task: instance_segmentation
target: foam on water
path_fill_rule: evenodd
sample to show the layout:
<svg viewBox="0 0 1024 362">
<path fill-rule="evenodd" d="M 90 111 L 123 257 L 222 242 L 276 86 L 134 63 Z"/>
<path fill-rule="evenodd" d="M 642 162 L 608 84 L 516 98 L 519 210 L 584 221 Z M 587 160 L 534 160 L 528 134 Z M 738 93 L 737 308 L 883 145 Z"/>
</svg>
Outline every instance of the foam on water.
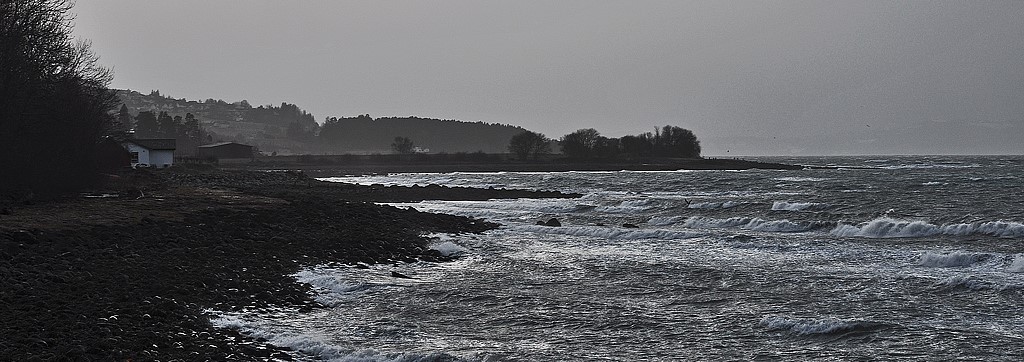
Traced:
<svg viewBox="0 0 1024 362">
<path fill-rule="evenodd" d="M 962 267 L 971 265 L 989 259 L 993 255 L 984 253 L 954 252 L 945 254 L 928 251 L 922 254 L 920 258 L 920 265 L 930 267 Z"/>
<path fill-rule="evenodd" d="M 214 326 L 221 328 L 235 329 L 253 337 L 265 339 L 270 344 L 281 347 L 287 347 L 322 361 L 339 362 L 431 362 L 454 361 L 467 361 L 445 353 L 386 352 L 369 349 L 359 349 L 347 348 L 333 344 L 322 336 L 307 334 L 274 331 L 269 327 L 257 321 L 248 320 L 236 315 L 224 315 L 210 320 Z"/>
<path fill-rule="evenodd" d="M 655 216 L 648 220 L 647 224 L 651 226 L 668 226 L 676 224 L 683 218 L 679 216 Z"/>
<path fill-rule="evenodd" d="M 827 178 L 805 177 L 780 177 L 778 178 L 773 179 L 777 181 L 800 182 L 818 182 L 830 180 Z"/>
<path fill-rule="evenodd" d="M 1024 273 L 1024 254 L 1020 254 L 1015 257 L 1011 264 L 1007 269 L 1007 271 L 1017 273 Z"/>
<path fill-rule="evenodd" d="M 611 205 L 597 206 L 594 211 L 603 213 L 620 214 L 640 214 L 656 208 L 660 202 L 654 199 L 646 198 L 641 199 L 631 200 L 626 200 L 619 202 L 615 205 Z"/>
<path fill-rule="evenodd" d="M 770 209 L 777 211 L 797 211 L 816 210 L 820 210 L 828 207 L 827 204 L 808 202 L 797 202 L 779 201 L 775 201 Z"/>
<path fill-rule="evenodd" d="M 697 233 L 657 229 L 633 229 L 599 226 L 568 226 L 554 227 L 534 225 L 513 225 L 508 228 L 518 231 L 546 234 L 593 237 L 605 239 L 616 240 L 657 239 L 669 240 L 693 238 L 702 235 Z"/>
<path fill-rule="evenodd" d="M 464 255 L 470 251 L 468 249 L 451 241 L 441 241 L 431 245 L 430 248 L 439 252 L 444 256 L 449 257 Z"/>
<path fill-rule="evenodd" d="M 767 220 L 759 218 L 745 217 L 736 217 L 725 219 L 718 219 L 700 216 L 693 216 L 684 221 L 683 226 L 689 228 L 738 228 L 755 231 L 770 232 L 803 232 L 808 231 L 818 226 L 813 223 L 798 223 L 787 220 Z"/>
<path fill-rule="evenodd" d="M 726 201 L 724 202 L 698 202 L 690 203 L 687 207 L 691 209 L 726 209 L 735 207 L 739 206 L 743 204 L 743 202 L 735 201 Z"/>
<path fill-rule="evenodd" d="M 333 307 L 349 300 L 359 293 L 376 286 L 373 284 L 361 282 L 352 282 L 344 280 L 330 273 L 325 273 L 321 271 L 309 270 L 302 270 L 292 276 L 299 282 L 310 284 L 317 292 L 314 297 L 317 302 L 329 307 Z"/>
<path fill-rule="evenodd" d="M 965 223 L 937 225 L 921 220 L 903 220 L 886 217 L 882 217 L 855 226 L 847 224 L 840 224 L 831 231 L 831 235 L 847 237 L 886 238 L 908 238 L 933 236 L 941 234 L 959 236 L 977 235 L 977 234 L 1011 238 L 1024 237 L 1024 224 L 1016 222 L 998 221 L 975 223 Z"/>
</svg>

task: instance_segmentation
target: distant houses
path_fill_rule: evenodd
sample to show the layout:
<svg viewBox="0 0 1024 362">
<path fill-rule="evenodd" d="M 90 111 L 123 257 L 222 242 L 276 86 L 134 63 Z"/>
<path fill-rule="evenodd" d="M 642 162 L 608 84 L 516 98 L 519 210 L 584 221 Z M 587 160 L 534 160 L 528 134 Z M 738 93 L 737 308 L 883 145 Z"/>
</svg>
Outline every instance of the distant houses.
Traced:
<svg viewBox="0 0 1024 362">
<path fill-rule="evenodd" d="M 122 142 L 122 146 L 130 153 L 130 165 L 133 167 L 148 167 L 165 168 L 173 165 L 174 157 L 174 152 L 176 148 L 176 139 L 129 139 Z"/>
<path fill-rule="evenodd" d="M 253 146 L 232 142 L 221 142 L 218 143 L 203 145 L 197 147 L 197 156 L 201 159 L 227 159 L 250 158 L 254 158 L 254 153 Z"/>
</svg>

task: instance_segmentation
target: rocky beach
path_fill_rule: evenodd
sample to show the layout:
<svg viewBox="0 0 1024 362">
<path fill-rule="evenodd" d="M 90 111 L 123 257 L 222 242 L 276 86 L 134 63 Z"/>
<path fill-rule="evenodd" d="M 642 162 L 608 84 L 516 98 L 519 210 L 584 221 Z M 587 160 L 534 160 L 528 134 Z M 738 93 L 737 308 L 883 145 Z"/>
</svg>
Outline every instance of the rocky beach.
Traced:
<svg viewBox="0 0 1024 362">
<path fill-rule="evenodd" d="M 479 233 L 498 226 L 487 221 L 373 204 L 431 199 L 454 200 L 563 197 L 579 196 L 554 192 L 457 188 L 437 186 L 407 187 L 364 186 L 321 182 L 296 172 L 225 171 L 200 167 L 180 167 L 162 171 L 138 170 L 111 177 L 107 186 L 79 196 L 50 200 L 7 198 L 0 219 L 0 360 L 292 360 L 289 352 L 231 330 L 212 327 L 210 310 L 227 311 L 258 308 L 319 308 L 310 296 L 310 287 L 289 277 L 302 267 L 328 263 L 352 267 L 420 261 L 444 262 L 444 256 L 429 248 L 425 233 Z"/>
</svg>

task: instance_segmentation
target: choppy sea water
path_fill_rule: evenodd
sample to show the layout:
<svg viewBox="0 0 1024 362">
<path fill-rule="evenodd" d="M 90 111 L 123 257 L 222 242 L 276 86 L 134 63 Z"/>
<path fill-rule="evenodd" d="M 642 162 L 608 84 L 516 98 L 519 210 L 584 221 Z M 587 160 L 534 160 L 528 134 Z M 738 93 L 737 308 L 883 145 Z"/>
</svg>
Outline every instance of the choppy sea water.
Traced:
<svg viewBox="0 0 1024 362">
<path fill-rule="evenodd" d="M 404 185 L 421 184 L 542 189 L 584 193 L 581 199 L 462 201 L 429 201 L 395 206 L 484 218 L 505 225 L 482 235 L 436 235 L 435 249 L 462 256 L 455 262 L 379 265 L 366 269 L 324 265 L 299 272 L 295 279 L 314 285 L 327 309 L 303 313 L 288 310 L 225 314 L 215 323 L 236 328 L 298 350 L 302 358 L 347 361 L 594 361 L 874 359 L 925 360 L 1023 360 L 1024 352 L 1024 156 L 967 157 L 773 158 L 767 161 L 840 167 L 836 169 L 721 171 L 408 174 L 328 179 L 334 181 Z M 537 226 L 536 221 L 558 218 L 563 227 Z M 416 279 L 392 278 L 391 271 L 398 271 Z"/>
</svg>

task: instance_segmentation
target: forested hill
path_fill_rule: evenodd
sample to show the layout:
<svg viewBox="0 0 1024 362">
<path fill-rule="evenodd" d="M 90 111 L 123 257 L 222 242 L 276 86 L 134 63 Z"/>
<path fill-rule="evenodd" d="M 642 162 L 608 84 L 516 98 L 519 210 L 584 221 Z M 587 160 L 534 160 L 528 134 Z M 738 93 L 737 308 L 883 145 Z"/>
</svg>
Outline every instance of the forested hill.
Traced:
<svg viewBox="0 0 1024 362">
<path fill-rule="evenodd" d="M 517 134 L 524 132 L 523 128 L 511 125 L 411 117 L 396 118 L 398 117 L 373 118 L 368 115 L 362 115 L 357 117 L 339 118 L 329 117 L 322 126 L 318 137 L 327 149 L 336 153 L 349 152 L 387 152 L 397 136 L 411 139 L 414 146 L 432 153 L 445 152 L 469 152 L 502 153 L 507 152 L 510 139 Z"/>
<path fill-rule="evenodd" d="M 229 103 L 222 100 L 209 99 L 202 101 L 179 99 L 163 96 L 157 90 L 146 94 L 130 90 L 116 90 L 117 95 L 131 116 L 136 117 L 141 112 L 151 112 L 155 114 L 166 112 L 170 117 L 185 116 L 190 112 L 214 141 L 232 141 L 255 145 L 264 152 L 278 152 L 287 154 L 316 153 L 319 149 L 315 137 L 319 127 L 313 115 L 302 110 L 294 104 L 283 103 L 279 106 L 265 105 L 253 107 L 245 100 Z"/>
<path fill-rule="evenodd" d="M 253 106 L 244 100 L 230 103 L 220 100 L 209 99 L 202 101 L 179 99 L 163 96 L 157 90 L 146 94 L 130 90 L 116 90 L 130 117 L 137 117 L 140 112 L 151 112 L 155 115 L 165 111 L 169 117 L 193 115 L 213 141 L 232 141 L 254 145 L 265 154 L 331 154 L 354 153 L 390 153 L 396 137 L 409 138 L 415 147 L 432 152 L 468 152 L 505 153 L 512 136 L 524 132 L 523 128 L 511 125 L 411 117 L 372 118 L 368 115 L 338 118 L 334 117 L 326 118 L 322 126 L 315 121 L 315 117 L 292 104 Z"/>
</svg>

